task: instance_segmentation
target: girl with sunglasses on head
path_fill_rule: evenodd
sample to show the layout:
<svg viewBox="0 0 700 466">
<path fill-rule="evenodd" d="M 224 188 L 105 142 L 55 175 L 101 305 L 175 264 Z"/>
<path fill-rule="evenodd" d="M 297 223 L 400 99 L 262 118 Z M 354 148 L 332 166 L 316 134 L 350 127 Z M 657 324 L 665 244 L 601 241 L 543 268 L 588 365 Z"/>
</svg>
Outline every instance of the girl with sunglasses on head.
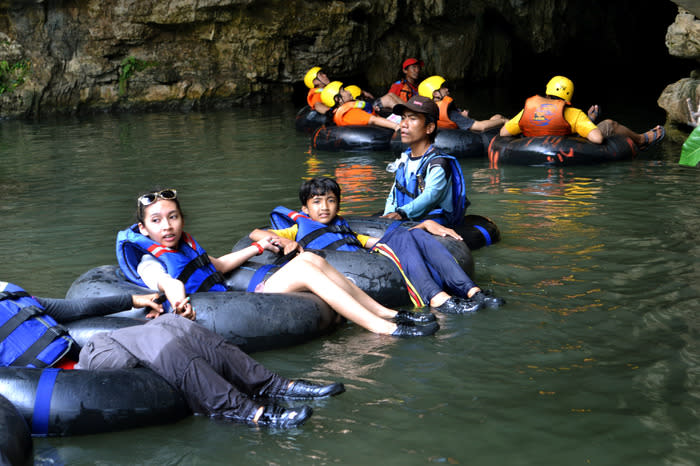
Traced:
<svg viewBox="0 0 700 466">
<path fill-rule="evenodd" d="M 194 238 L 184 231 L 184 218 L 175 189 L 153 190 L 137 198 L 137 223 L 119 233 L 117 239 L 117 254 L 121 269 L 130 280 L 140 285 L 164 292 L 174 312 L 194 320 L 197 316 L 187 298 L 188 294 L 200 291 L 226 291 L 222 275 L 236 269 L 249 259 L 267 249 L 276 253 L 280 251 L 280 245 L 273 235 L 262 239 L 243 249 L 218 257 L 209 256 Z M 396 311 L 380 305 L 319 256 L 309 252 L 302 252 L 257 286 L 255 292 L 279 293 L 305 291 L 314 293 L 342 316 L 375 333 L 404 337 L 431 335 L 439 329 L 432 314 Z"/>
</svg>

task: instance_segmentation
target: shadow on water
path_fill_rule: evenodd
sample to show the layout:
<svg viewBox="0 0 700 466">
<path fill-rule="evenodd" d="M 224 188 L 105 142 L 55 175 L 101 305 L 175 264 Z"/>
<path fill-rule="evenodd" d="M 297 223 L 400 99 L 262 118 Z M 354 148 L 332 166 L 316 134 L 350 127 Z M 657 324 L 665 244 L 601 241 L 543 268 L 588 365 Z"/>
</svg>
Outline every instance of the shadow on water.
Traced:
<svg viewBox="0 0 700 466">
<path fill-rule="evenodd" d="M 408 341 L 376 336 L 349 324 L 327 337 L 289 349 L 255 354 L 261 362 L 287 376 L 344 381 L 349 390 L 337 398 L 312 403 L 316 413 L 301 430 L 269 432 L 194 416 L 172 425 L 101 435 L 35 441 L 35 464 L 227 464 L 234 461 L 255 464 L 390 464 L 698 464 L 698 309 L 700 281 L 698 236 L 700 217 L 692 199 L 698 188 L 698 172 L 676 166 L 680 145 L 665 141 L 632 161 L 609 165 L 567 168 L 507 167 L 492 171 L 485 160 L 464 160 L 473 212 L 491 217 L 501 229 L 502 242 L 475 253 L 477 282 L 508 299 L 504 309 L 465 316 L 442 316 L 438 336 Z M 155 184 L 179 189 L 188 228 L 214 255 L 222 254 L 253 227 L 267 223 L 267 214 L 276 204 L 298 207 L 297 188 L 302 178 L 321 175 L 337 176 L 344 189 L 343 211 L 362 214 L 380 211 L 392 180 L 383 168 L 395 157 L 388 153 L 357 154 L 312 152 L 307 137 L 294 133 L 291 107 L 281 114 L 263 109 L 242 109 L 230 112 L 104 116 L 39 123 L 1 122 L 0 257 L 5 266 L 3 279 L 21 284 L 37 295 L 61 296 L 76 277 L 91 267 L 114 262 L 114 241 L 117 230 L 131 223 L 136 193 Z M 632 127 L 655 125 L 641 116 Z"/>
</svg>

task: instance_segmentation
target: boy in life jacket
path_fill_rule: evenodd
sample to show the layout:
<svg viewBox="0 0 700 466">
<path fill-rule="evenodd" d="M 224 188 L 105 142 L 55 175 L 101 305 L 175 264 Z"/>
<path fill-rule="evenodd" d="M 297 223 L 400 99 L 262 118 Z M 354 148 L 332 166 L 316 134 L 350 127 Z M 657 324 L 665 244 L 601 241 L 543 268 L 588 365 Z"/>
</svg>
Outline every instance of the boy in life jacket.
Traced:
<svg viewBox="0 0 700 466">
<path fill-rule="evenodd" d="M 322 102 L 327 106 L 331 108 L 334 123 L 339 126 L 358 125 L 372 125 L 398 131 L 399 127 L 398 123 L 392 121 L 386 118 L 376 115 L 372 104 L 363 100 L 356 100 L 348 89 L 345 88 L 342 82 L 338 81 L 334 81 L 325 86 L 321 94 Z"/>
<path fill-rule="evenodd" d="M 484 307 L 500 307 L 505 301 L 482 292 L 456 262 L 447 249 L 435 239 L 432 235 L 449 236 L 459 240 L 463 239 L 455 232 L 429 219 L 410 229 L 399 227 L 390 229 L 380 238 L 356 234 L 339 214 L 341 192 L 339 185 L 332 178 L 322 177 L 305 181 L 300 188 L 299 197 L 302 204 L 302 214 L 283 207 L 276 208 L 271 215 L 272 225 L 284 228 L 268 230 L 256 229 L 250 234 L 250 238 L 256 241 L 273 233 L 286 254 L 306 248 L 321 249 L 326 248 L 349 251 L 369 249 L 389 257 L 400 270 L 406 281 L 409 294 L 416 307 L 428 306 L 440 312 L 461 314 L 475 311 Z M 422 322 L 435 320 L 432 314 L 400 311 L 397 318 Z"/>
<path fill-rule="evenodd" d="M 301 425 L 313 412 L 309 406 L 289 408 L 277 404 L 274 400 L 322 398 L 342 393 L 345 387 L 340 383 L 317 385 L 304 380 L 290 380 L 272 372 L 217 334 L 175 313 L 164 314 L 157 293 L 142 295 L 122 295 L 67 300 L 33 297 L 16 285 L 0 281 L 0 361 L 2 366 L 53 367 L 64 369 L 107 370 L 131 368 L 139 366 L 149 368 L 180 390 L 193 412 L 254 425 L 286 428 Z M 133 308 L 151 308 L 150 317 L 158 317 L 143 324 L 95 334 L 81 349 L 57 322 L 66 323 L 85 318 L 105 315 Z"/>
<path fill-rule="evenodd" d="M 599 107 L 595 105 L 591 106 L 587 113 L 571 106 L 574 88 L 573 82 L 564 76 L 555 76 L 547 84 L 545 97 L 536 95 L 526 100 L 524 109 L 502 127 L 500 131 L 500 136 L 515 136 L 522 133 L 525 137 L 550 136 L 566 136 L 576 134 L 595 144 L 602 144 L 605 137 L 610 137 L 616 135 L 630 137 L 640 149 L 644 150 L 663 139 L 665 135 L 665 129 L 658 125 L 645 133 L 639 134 L 613 120 L 607 119 L 596 125 L 595 122 L 599 115 Z"/>
<path fill-rule="evenodd" d="M 439 109 L 439 118 L 437 124 L 439 129 L 453 129 L 470 130 L 480 132 L 495 128 L 502 126 L 508 120 L 500 114 L 495 114 L 487 120 L 477 120 L 470 118 L 468 110 L 459 110 L 449 94 L 449 89 L 444 78 L 438 75 L 427 78 L 421 82 L 418 88 L 420 95 L 431 99 L 436 103 Z"/>
<path fill-rule="evenodd" d="M 401 141 L 410 146 L 397 161 L 389 165 L 386 171 L 395 172 L 395 179 L 384 208 L 383 217 L 398 220 L 417 220 L 432 219 L 441 224 L 452 227 L 458 226 L 463 223 L 464 213 L 469 203 L 466 198 L 466 186 L 461 167 L 454 157 L 438 152 L 433 145 L 436 134 L 439 109 L 432 99 L 421 96 L 415 96 L 407 103 L 394 107 L 394 113 L 402 116 L 400 127 Z"/>
</svg>

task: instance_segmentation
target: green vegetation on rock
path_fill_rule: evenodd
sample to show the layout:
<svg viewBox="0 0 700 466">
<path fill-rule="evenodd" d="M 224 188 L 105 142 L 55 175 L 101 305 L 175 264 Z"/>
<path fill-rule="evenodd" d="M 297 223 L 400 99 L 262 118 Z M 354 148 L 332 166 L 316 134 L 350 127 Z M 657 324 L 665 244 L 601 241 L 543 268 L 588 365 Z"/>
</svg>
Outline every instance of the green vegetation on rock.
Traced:
<svg viewBox="0 0 700 466">
<path fill-rule="evenodd" d="M 156 66 L 157 62 L 150 62 L 138 59 L 132 56 L 130 56 L 122 60 L 119 73 L 119 94 L 123 97 L 126 93 L 128 80 L 132 77 L 135 72 L 139 72 L 145 70 L 146 68 Z"/>
<path fill-rule="evenodd" d="M 27 60 L 18 60 L 11 63 L 3 59 L 0 63 L 0 96 L 6 92 L 11 92 L 24 83 L 26 77 L 30 71 L 30 62 Z"/>
</svg>

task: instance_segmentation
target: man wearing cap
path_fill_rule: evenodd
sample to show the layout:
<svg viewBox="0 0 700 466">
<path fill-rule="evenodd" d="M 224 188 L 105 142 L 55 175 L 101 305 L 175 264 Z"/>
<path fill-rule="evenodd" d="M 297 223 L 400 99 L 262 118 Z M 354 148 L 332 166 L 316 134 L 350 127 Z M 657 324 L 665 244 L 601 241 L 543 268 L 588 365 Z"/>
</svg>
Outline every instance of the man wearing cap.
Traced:
<svg viewBox="0 0 700 466">
<path fill-rule="evenodd" d="M 410 147 L 388 169 L 395 171 L 395 180 L 385 205 L 383 217 L 398 220 L 415 220 L 432 219 L 446 226 L 456 226 L 462 223 L 468 201 L 466 199 L 466 188 L 461 167 L 454 157 L 438 152 L 433 145 L 436 134 L 439 109 L 432 99 L 417 95 L 404 104 L 395 105 L 393 112 L 402 116 L 400 127 L 401 141 Z"/>
<path fill-rule="evenodd" d="M 384 116 L 389 114 L 395 105 L 401 104 L 406 102 L 415 95 L 418 95 L 418 80 L 421 69 L 424 65 L 424 62 L 415 58 L 409 58 L 404 61 L 402 70 L 405 77 L 392 84 L 389 91 L 374 102 L 375 111 Z"/>
<path fill-rule="evenodd" d="M 402 63 L 403 78 L 393 84 L 389 90 L 389 93 L 396 95 L 404 102 L 408 102 L 413 95 L 418 95 L 418 88 L 420 72 L 424 65 L 424 62 L 415 58 L 408 58 Z"/>
</svg>

